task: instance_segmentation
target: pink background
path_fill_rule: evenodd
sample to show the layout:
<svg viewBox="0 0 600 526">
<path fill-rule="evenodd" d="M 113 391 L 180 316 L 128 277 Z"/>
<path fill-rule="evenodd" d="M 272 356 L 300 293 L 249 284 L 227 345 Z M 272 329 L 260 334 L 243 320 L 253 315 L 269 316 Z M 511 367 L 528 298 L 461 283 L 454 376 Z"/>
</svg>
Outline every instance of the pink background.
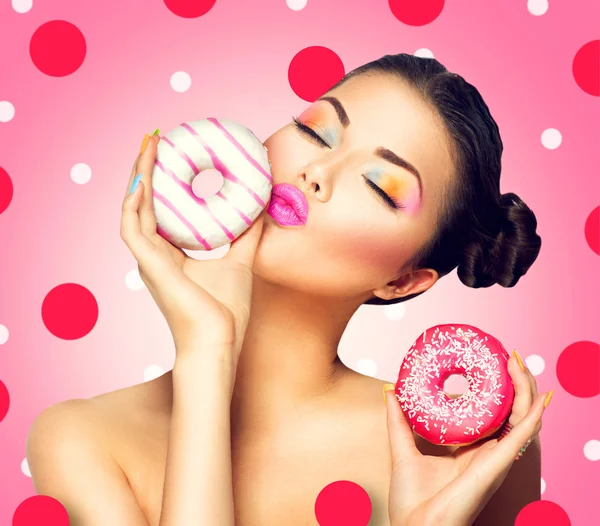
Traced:
<svg viewBox="0 0 600 526">
<path fill-rule="evenodd" d="M 418 27 L 404 23 L 393 14 L 387 0 L 310 0 L 302 10 L 292 10 L 284 0 L 218 1 L 207 14 L 193 19 L 175 15 L 162 0 L 92 1 L 60 0 L 34 3 L 32 10 L 19 14 L 8 1 L 0 3 L 0 101 L 10 101 L 16 115 L 0 125 L 0 166 L 10 177 L 15 195 L 0 216 L 0 324 L 10 335 L 0 347 L 0 380 L 10 395 L 10 406 L 0 425 L 0 525 L 10 524 L 17 505 L 35 493 L 25 462 L 25 439 L 33 419 L 47 406 L 71 398 L 86 398 L 144 381 L 144 371 L 153 364 L 166 371 L 173 367 L 174 351 L 167 324 L 147 291 L 127 288 L 125 276 L 137 266 L 119 235 L 120 209 L 131 167 L 144 135 L 159 127 L 164 134 L 182 122 L 212 116 L 231 119 L 250 127 L 262 141 L 309 105 L 290 86 L 287 70 L 293 57 L 306 46 L 325 46 L 340 56 L 346 71 L 385 55 L 427 49 L 450 70 L 460 74 L 480 91 L 500 128 L 505 149 L 502 161 L 501 192 L 515 192 L 534 210 L 543 242 L 539 259 L 514 288 L 469 289 L 452 273 L 421 297 L 394 308 L 364 306 L 354 316 L 342 340 L 339 354 L 346 364 L 369 375 L 395 382 L 404 353 L 424 329 L 440 323 L 470 323 L 498 337 L 509 350 L 516 348 L 537 373 L 538 392 L 556 390 L 542 428 L 544 499 L 560 504 L 574 525 L 587 525 L 600 511 L 596 496 L 600 485 L 600 462 L 585 458 L 584 445 L 600 439 L 600 396 L 574 396 L 559 379 L 557 362 L 564 348 L 579 341 L 600 342 L 600 258 L 583 229 L 600 203 L 598 148 L 600 141 L 600 97 L 582 89 L 572 74 L 577 50 L 599 37 L 600 2 L 551 2 L 546 14 L 532 15 L 526 2 L 448 1 L 437 18 Z M 62 283 L 77 283 L 92 292 L 100 312 L 92 331 L 70 341 L 56 336 L 44 325 L 40 308 L 48 292 Z M 37 68 L 30 54 L 30 39 L 39 26 L 53 20 L 65 20 L 77 26 L 86 39 L 86 56 L 81 66 L 69 75 L 51 76 Z M 72 166 L 84 162 L 93 171 L 89 182 L 77 185 L 70 176 Z M 170 77 L 177 71 L 186 71 L 193 81 L 183 94 L 171 88 Z M 563 142 L 556 148 L 547 148 L 541 138 L 549 127 L 560 131 Z M 597 367 L 596 362 L 582 360 L 564 375 L 569 379 Z"/>
</svg>

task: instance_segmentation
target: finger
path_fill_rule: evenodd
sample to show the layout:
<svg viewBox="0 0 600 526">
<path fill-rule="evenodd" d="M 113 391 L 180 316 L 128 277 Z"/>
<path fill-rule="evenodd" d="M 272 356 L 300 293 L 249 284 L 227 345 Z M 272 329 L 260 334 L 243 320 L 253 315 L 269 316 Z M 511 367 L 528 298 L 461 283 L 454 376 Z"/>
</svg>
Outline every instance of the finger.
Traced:
<svg viewBox="0 0 600 526">
<path fill-rule="evenodd" d="M 533 397 L 535 399 L 538 395 L 537 381 L 536 381 L 535 377 L 529 368 L 528 368 L 526 363 L 524 363 L 525 369 L 525 373 L 526 373 L 532 389 Z"/>
<path fill-rule="evenodd" d="M 142 232 L 138 213 L 138 209 L 145 190 L 143 182 L 140 181 L 135 190 L 126 197 L 122 204 L 121 225 L 121 237 L 128 247 L 138 262 L 142 267 L 147 268 L 146 262 L 150 251 L 154 248 L 151 242 Z"/>
<path fill-rule="evenodd" d="M 545 409 L 544 404 L 547 397 L 548 393 L 543 393 L 534 399 L 533 403 L 527 413 L 510 431 L 501 441 L 497 442 L 494 452 L 498 455 L 498 464 L 503 468 L 511 463 L 515 459 L 521 448 L 525 445 L 527 441 L 534 438 L 537 433 L 537 429 L 541 426 L 541 420 Z"/>
<path fill-rule="evenodd" d="M 154 236 L 157 226 L 154 208 L 152 190 L 152 177 L 158 145 L 160 138 L 158 135 L 152 135 L 149 140 L 145 149 L 138 161 L 137 171 L 142 174 L 141 182 L 142 180 L 145 186 L 148 190 L 144 195 L 140 204 L 139 211 L 142 232 L 148 237 Z"/>
<path fill-rule="evenodd" d="M 137 168 L 138 162 L 141 156 L 141 149 L 134 161 L 130 174 L 124 197 L 124 199 L 128 196 L 133 180 L 137 174 Z M 144 142 L 146 139 L 144 136 L 144 141 L 142 142 L 142 146 L 144 146 Z"/>
<path fill-rule="evenodd" d="M 225 257 L 225 258 L 234 260 L 241 264 L 245 265 L 250 268 L 252 268 L 257 247 L 262 234 L 266 207 L 259 215 L 252 225 L 240 236 L 231 243 L 230 248 Z"/>
<path fill-rule="evenodd" d="M 515 395 L 509 420 L 510 425 L 516 425 L 520 420 L 526 416 L 530 409 L 534 399 L 530 381 L 526 372 L 522 370 L 517 359 L 514 355 L 508 360 L 508 370 L 514 386 L 515 391 Z"/>
<path fill-rule="evenodd" d="M 393 467 L 404 460 L 420 453 L 415 443 L 413 431 L 405 416 L 400 404 L 397 399 L 396 389 L 392 389 L 384 392 L 386 399 L 388 436 L 389 440 Z"/>
</svg>

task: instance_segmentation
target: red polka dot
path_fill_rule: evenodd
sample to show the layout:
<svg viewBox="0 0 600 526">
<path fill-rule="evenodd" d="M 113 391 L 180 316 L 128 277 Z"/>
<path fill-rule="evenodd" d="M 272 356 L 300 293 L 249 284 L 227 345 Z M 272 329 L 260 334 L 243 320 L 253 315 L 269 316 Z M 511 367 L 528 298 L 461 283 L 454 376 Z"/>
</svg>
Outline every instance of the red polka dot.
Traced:
<svg viewBox="0 0 600 526">
<path fill-rule="evenodd" d="M 590 247 L 595 253 L 600 255 L 600 206 L 592 211 L 588 217 L 585 224 L 585 237 L 587 242 Z M 1 204 L 0 206 L 0 212 L 1 210 Z"/>
<path fill-rule="evenodd" d="M 68 340 L 78 339 L 88 334 L 96 324 L 98 316 L 98 305 L 94 296 L 89 290 L 82 286 L 74 283 L 66 283 L 56 287 L 49 292 L 42 303 L 42 316 L 45 326 L 54 336 Z"/>
<path fill-rule="evenodd" d="M 288 79 L 291 87 L 295 94 L 306 101 L 313 102 L 325 93 L 344 77 L 345 73 L 344 65 L 338 55 L 328 48 L 319 46 L 311 46 L 303 49 L 294 56 L 289 66 L 288 73 Z"/>
<path fill-rule="evenodd" d="M 10 405 L 10 397 L 9 392 L 7 388 L 4 383 L 0 379 L 0 421 L 1 423 L 6 416 Z"/>
<path fill-rule="evenodd" d="M 581 341 L 572 344 L 563 350 L 558 359 L 556 367 L 557 373 L 557 377 L 562 387 L 573 396 L 584 398 L 588 398 L 600 394 L 600 345 L 590 341 Z"/>
<path fill-rule="evenodd" d="M 0 166 L 0 214 L 4 212 L 7 208 L 12 200 L 13 194 L 13 186 L 12 181 L 8 173 Z"/>
<path fill-rule="evenodd" d="M 173 13 L 178 16 L 185 18 L 197 18 L 207 13 L 215 4 L 216 0 L 164 0 L 166 7 Z"/>
<path fill-rule="evenodd" d="M 323 488 L 316 499 L 315 508 L 315 515 L 320 526 L 366 526 L 370 519 L 372 511 L 372 505 L 368 494 L 361 486 L 353 482 L 346 480 L 339 480 L 329 484 Z"/>
<path fill-rule="evenodd" d="M 520 511 L 515 521 L 514 526 L 570 526 L 571 522 L 565 510 L 560 506 L 552 501 L 544 500 L 539 500 L 530 503 Z"/>
<path fill-rule="evenodd" d="M 582 90 L 591 95 L 600 96 L 600 40 L 595 40 L 587 43 L 578 50 L 573 60 L 572 69 L 575 80 L 577 84 Z"/>
<path fill-rule="evenodd" d="M 59 77 L 69 75 L 77 71 L 84 61 L 86 54 L 86 43 L 85 38 L 79 29 L 69 22 L 62 20 L 54 20 L 44 24 L 37 29 L 30 40 L 30 55 L 35 66 L 42 72 L 50 76 Z"/>
<path fill-rule="evenodd" d="M 17 508 L 13 516 L 12 526 L 69 526 L 69 518 L 68 513 L 64 507 L 58 500 L 46 495 L 37 495 L 24 500 Z"/>
<path fill-rule="evenodd" d="M 389 6 L 394 16 L 402 23 L 413 26 L 420 26 L 428 24 L 435 20 L 443 10 L 445 1 L 443 0 L 389 0 Z"/>
</svg>

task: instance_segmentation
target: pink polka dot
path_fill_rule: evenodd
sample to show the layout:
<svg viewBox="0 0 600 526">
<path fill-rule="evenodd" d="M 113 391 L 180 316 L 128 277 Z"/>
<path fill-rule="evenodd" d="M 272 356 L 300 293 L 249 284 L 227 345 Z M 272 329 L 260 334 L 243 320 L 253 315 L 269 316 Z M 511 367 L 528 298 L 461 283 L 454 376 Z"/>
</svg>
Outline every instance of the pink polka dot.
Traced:
<svg viewBox="0 0 600 526">
<path fill-rule="evenodd" d="M 8 207 L 12 199 L 13 195 L 13 186 L 12 181 L 8 173 L 0 166 L 0 214 L 4 212 Z"/>
<path fill-rule="evenodd" d="M 173 13 L 178 16 L 185 18 L 197 18 L 207 13 L 215 4 L 216 0 L 164 0 L 166 7 Z"/>
<path fill-rule="evenodd" d="M 595 253 L 600 255 L 600 206 L 594 209 L 590 214 L 587 219 L 585 225 L 585 237 L 587 242 L 590 247 Z M 0 206 L 0 212 L 1 210 L 1 204 Z"/>
<path fill-rule="evenodd" d="M 0 379 L 0 423 L 6 417 L 10 404 L 10 397 L 9 392 L 7 388 L 4 383 Z"/>
<path fill-rule="evenodd" d="M 69 518 L 68 513 L 64 507 L 58 500 L 46 495 L 37 495 L 24 500 L 17 508 L 13 516 L 12 526 L 69 526 Z"/>
<path fill-rule="evenodd" d="M 590 341 L 580 341 L 570 345 L 563 350 L 558 359 L 556 367 L 557 373 L 557 377 L 562 387 L 573 396 L 584 398 L 588 398 L 600 394 L 600 345 Z"/>
<path fill-rule="evenodd" d="M 552 501 L 544 500 L 539 500 L 530 503 L 521 510 L 515 521 L 514 526 L 570 526 L 571 522 L 565 510 L 560 506 Z"/>
<path fill-rule="evenodd" d="M 582 90 L 591 95 L 600 96 L 600 40 L 595 40 L 587 43 L 580 48 L 575 55 L 572 66 L 573 75 L 577 84 Z"/>
<path fill-rule="evenodd" d="M 288 79 L 291 87 L 295 94 L 306 101 L 313 102 L 325 93 L 345 76 L 344 66 L 338 55 L 330 49 L 320 46 L 311 46 L 303 49 L 294 56 L 289 66 L 288 73 Z"/>
<path fill-rule="evenodd" d="M 49 292 L 42 303 L 42 316 L 45 326 L 54 336 L 68 340 L 78 339 L 88 334 L 96 324 L 98 316 L 98 305 L 94 296 L 86 287 L 73 283 L 66 283 L 56 287 Z"/>
<path fill-rule="evenodd" d="M 420 26 L 428 24 L 435 20 L 440 14 L 444 7 L 444 0 L 389 0 L 389 6 L 394 16 L 402 23 L 413 26 Z"/>
<path fill-rule="evenodd" d="M 55 20 L 46 23 L 39 27 L 32 36 L 30 43 L 30 55 L 36 67 L 42 72 L 50 76 L 61 77 L 74 73 L 82 64 L 86 55 L 86 43 L 85 38 L 79 29 L 69 22 L 62 20 Z"/>
<path fill-rule="evenodd" d="M 346 480 L 339 480 L 329 484 L 321 490 L 316 500 L 315 507 L 315 515 L 320 526 L 366 526 L 370 519 L 372 511 L 372 505 L 368 494 L 361 486 L 353 482 Z"/>
</svg>

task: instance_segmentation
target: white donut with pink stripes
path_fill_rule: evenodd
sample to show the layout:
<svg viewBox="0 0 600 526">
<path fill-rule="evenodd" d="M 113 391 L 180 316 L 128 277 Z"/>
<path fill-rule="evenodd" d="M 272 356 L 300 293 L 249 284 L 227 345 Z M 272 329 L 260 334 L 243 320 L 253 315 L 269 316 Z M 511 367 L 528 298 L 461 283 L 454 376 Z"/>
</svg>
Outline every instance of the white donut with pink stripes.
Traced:
<svg viewBox="0 0 600 526">
<path fill-rule="evenodd" d="M 194 250 L 211 250 L 232 242 L 250 227 L 267 204 L 271 195 L 272 183 L 271 169 L 266 149 L 258 138 L 247 128 L 231 120 L 210 118 L 186 122 L 160 138 L 152 176 L 153 201 L 159 234 L 178 247 Z M 217 169 L 223 177 L 223 186 L 216 194 L 205 199 L 195 195 L 192 190 L 192 180 L 205 169 Z"/>
</svg>

